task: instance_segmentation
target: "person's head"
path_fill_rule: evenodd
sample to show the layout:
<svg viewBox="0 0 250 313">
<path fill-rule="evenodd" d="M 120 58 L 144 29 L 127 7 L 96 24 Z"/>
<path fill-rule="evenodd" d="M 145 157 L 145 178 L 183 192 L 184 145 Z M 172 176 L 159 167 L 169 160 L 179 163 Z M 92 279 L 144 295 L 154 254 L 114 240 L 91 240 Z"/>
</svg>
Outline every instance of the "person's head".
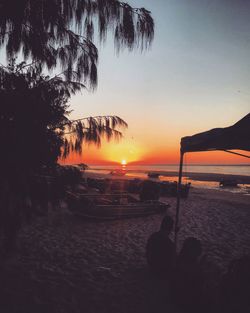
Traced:
<svg viewBox="0 0 250 313">
<path fill-rule="evenodd" d="M 173 219 L 171 219 L 173 218 L 169 216 L 165 216 L 162 221 L 161 224 L 160 230 L 165 232 L 169 234 L 173 229 L 174 223 Z"/>
<path fill-rule="evenodd" d="M 202 246 L 201 241 L 193 237 L 189 237 L 184 241 L 183 246 L 180 253 L 180 256 L 186 259 L 190 259 L 194 260 L 198 259 L 201 255 L 202 251 Z"/>
</svg>

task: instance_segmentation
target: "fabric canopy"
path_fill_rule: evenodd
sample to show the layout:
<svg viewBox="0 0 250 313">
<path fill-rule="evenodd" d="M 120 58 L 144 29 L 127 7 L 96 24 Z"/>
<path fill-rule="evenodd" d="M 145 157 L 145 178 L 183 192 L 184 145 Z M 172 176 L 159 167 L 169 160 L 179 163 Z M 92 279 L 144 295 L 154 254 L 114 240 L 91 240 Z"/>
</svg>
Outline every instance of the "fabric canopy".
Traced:
<svg viewBox="0 0 250 313">
<path fill-rule="evenodd" d="M 189 152 L 201 151 L 216 150 L 245 150 L 250 151 L 250 113 L 243 118 L 235 124 L 229 127 L 223 128 L 218 128 L 212 129 L 208 131 L 196 134 L 192 136 L 184 137 L 181 140 L 181 149 L 182 153 Z"/>
</svg>

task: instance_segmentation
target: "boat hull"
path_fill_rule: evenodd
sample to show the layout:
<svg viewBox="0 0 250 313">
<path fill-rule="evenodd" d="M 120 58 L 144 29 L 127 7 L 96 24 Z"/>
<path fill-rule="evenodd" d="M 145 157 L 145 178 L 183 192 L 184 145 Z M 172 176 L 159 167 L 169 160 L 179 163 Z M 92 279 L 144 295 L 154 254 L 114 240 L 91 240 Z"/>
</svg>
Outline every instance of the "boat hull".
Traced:
<svg viewBox="0 0 250 313">
<path fill-rule="evenodd" d="M 92 203 L 82 203 L 72 204 L 71 209 L 74 215 L 85 218 L 89 219 L 102 220 L 111 220 L 118 219 L 139 217 L 151 215 L 156 214 L 165 213 L 170 205 L 163 203 L 157 201 L 151 202 L 144 202 L 132 204 L 110 204 L 106 205 L 100 204 L 99 205 Z"/>
</svg>

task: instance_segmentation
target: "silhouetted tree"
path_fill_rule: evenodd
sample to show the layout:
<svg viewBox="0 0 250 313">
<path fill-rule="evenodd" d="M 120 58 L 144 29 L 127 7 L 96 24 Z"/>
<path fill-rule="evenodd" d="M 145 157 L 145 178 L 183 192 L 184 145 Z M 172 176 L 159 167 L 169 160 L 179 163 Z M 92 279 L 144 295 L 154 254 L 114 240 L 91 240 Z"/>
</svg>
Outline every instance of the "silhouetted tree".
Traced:
<svg viewBox="0 0 250 313">
<path fill-rule="evenodd" d="M 70 97 L 84 87 L 81 83 L 70 81 L 65 81 L 59 77 L 51 78 L 42 74 L 41 66 L 35 65 L 27 65 L 23 62 L 17 66 L 13 59 L 7 67 L 0 66 L 0 99 L 1 103 L 0 108 L 0 133 L 1 145 L 6 148 L 6 151 L 0 155 L 0 161 L 8 171 L 16 164 L 20 165 L 24 168 L 34 169 L 46 165 L 53 164 L 57 161 L 59 157 L 67 157 L 70 152 L 81 152 L 82 147 L 82 143 L 93 143 L 100 146 L 102 136 L 109 140 L 113 138 L 120 139 L 122 134 L 116 127 L 127 127 L 127 123 L 117 116 L 104 116 L 90 117 L 72 121 L 68 120 L 68 101 Z"/>
<path fill-rule="evenodd" d="M 92 43 L 97 32 L 101 41 L 105 41 L 108 30 L 113 34 L 115 46 L 118 51 L 125 47 L 131 50 L 134 48 L 139 48 L 143 49 L 148 47 L 152 41 L 154 33 L 154 23 L 149 11 L 143 8 L 132 8 L 129 4 L 116 0 L 0 0 L 0 47 L 4 48 L 8 57 L 14 58 L 21 51 L 25 60 L 31 59 L 34 62 L 39 62 L 50 70 L 55 69 L 59 64 L 66 79 L 91 83 L 90 87 L 95 87 L 97 83 L 97 70 L 98 52 L 96 46 Z"/>
<path fill-rule="evenodd" d="M 95 87 L 97 83 L 97 70 L 98 52 L 93 42 L 96 30 L 101 41 L 105 40 L 108 30 L 113 34 L 115 45 L 118 51 L 125 46 L 129 49 L 138 48 L 144 49 L 150 45 L 154 34 L 154 23 L 149 11 L 143 8 L 132 8 L 129 4 L 116 0 L 17 0 L 0 0 L 0 47 L 5 50 L 8 57 L 12 58 L 22 53 L 24 60 L 31 60 L 31 67 L 22 62 L 14 72 L 13 64 L 9 66 L 7 71 L 2 65 L 1 72 L 2 103 L 10 115 L 16 110 L 16 129 L 11 128 L 8 132 L 10 138 L 14 139 L 14 136 L 21 137 L 17 130 L 25 117 L 32 116 L 35 102 L 37 115 L 32 124 L 26 122 L 27 127 L 23 127 L 23 135 L 15 148 L 20 151 L 25 139 L 29 138 L 30 146 L 34 146 L 33 142 L 40 136 L 40 149 L 34 150 L 27 156 L 23 154 L 23 162 L 28 164 L 42 160 L 46 160 L 45 153 L 51 161 L 56 159 L 62 146 L 62 137 L 60 132 L 68 128 L 68 136 L 64 140 L 63 157 L 73 150 L 81 151 L 83 141 L 94 141 L 98 146 L 100 142 L 100 137 L 105 133 L 108 139 L 112 137 L 120 137 L 120 133 L 114 129 L 116 125 L 126 125 L 117 117 L 99 117 L 80 120 L 70 123 L 64 116 L 60 114 L 70 95 L 83 88 L 85 83 L 89 83 L 91 87 Z M 62 71 L 52 78 L 41 75 L 44 67 L 50 70 L 57 70 L 60 66 Z M 52 119 L 58 118 L 57 123 L 53 124 L 54 129 L 40 122 L 44 119 L 43 113 L 47 118 L 47 123 Z M 8 105 L 15 102 L 14 97 L 22 102 L 21 106 Z M 1 127 L 7 131 L 8 127 L 3 120 Z M 47 149 L 43 149 L 45 142 L 49 143 Z M 27 101 L 26 97 L 31 97 L 34 101 Z M 6 157 L 9 163 L 12 158 Z M 10 139 L 9 144 L 18 140 L 14 141 Z M 74 137 L 72 142 L 72 128 Z M 44 108 L 40 105 L 43 101 Z M 13 93 L 7 93 L 13 89 Z M 60 102 L 59 107 L 55 104 Z M 34 84 L 34 88 L 29 87 Z M 53 102 L 53 106 L 49 105 Z"/>
<path fill-rule="evenodd" d="M 46 184 L 38 176 L 45 173 L 43 169 L 54 168 L 59 157 L 65 157 L 71 152 L 81 153 L 83 143 L 93 143 L 99 146 L 101 142 L 101 138 L 106 136 L 107 140 L 114 138 L 119 139 L 122 135 L 118 128 L 127 126 L 126 122 L 116 116 L 103 116 L 91 117 L 73 121 L 68 120 L 68 102 L 69 98 L 84 87 L 80 82 L 66 81 L 59 77 L 51 78 L 42 74 L 42 69 L 40 64 L 27 65 L 23 62 L 16 65 L 15 60 L 11 60 L 7 67 L 0 66 L 0 142 L 2 147 L 0 157 L 0 225 L 5 235 L 5 250 L 7 251 L 13 244 L 27 205 L 27 200 L 34 190 L 34 200 L 38 203 L 40 198 L 43 202 L 46 197 Z M 55 194 L 60 189 L 54 187 Z"/>
<path fill-rule="evenodd" d="M 25 207 L 25 199 L 29 192 L 30 177 L 39 171 L 45 165 L 53 165 L 60 156 L 65 157 L 72 151 L 81 152 L 83 142 L 93 142 L 100 146 L 101 137 L 106 136 L 108 140 L 112 138 L 120 138 L 122 133 L 117 130 L 117 126 L 127 126 L 123 120 L 115 116 L 103 116 L 92 117 L 75 121 L 69 121 L 67 115 L 69 97 L 88 85 L 93 89 L 97 84 L 97 73 L 98 51 L 93 41 L 97 33 L 101 42 L 105 40 L 109 30 L 112 34 L 117 51 L 126 47 L 131 50 L 135 48 L 146 49 L 152 41 L 154 33 L 154 23 L 149 11 L 143 8 L 133 8 L 126 3 L 115 0 L 0 0 L 0 47 L 6 52 L 6 56 L 11 59 L 22 54 L 25 61 L 30 60 L 30 64 L 23 63 L 16 65 L 12 60 L 7 67 L 1 65 L 0 72 L 0 140 L 2 148 L 0 156 L 0 223 L 10 241 L 7 245 L 12 242 L 20 223 L 20 219 Z M 43 70 L 58 71 L 59 67 L 61 71 L 51 78 L 43 74 Z"/>
</svg>

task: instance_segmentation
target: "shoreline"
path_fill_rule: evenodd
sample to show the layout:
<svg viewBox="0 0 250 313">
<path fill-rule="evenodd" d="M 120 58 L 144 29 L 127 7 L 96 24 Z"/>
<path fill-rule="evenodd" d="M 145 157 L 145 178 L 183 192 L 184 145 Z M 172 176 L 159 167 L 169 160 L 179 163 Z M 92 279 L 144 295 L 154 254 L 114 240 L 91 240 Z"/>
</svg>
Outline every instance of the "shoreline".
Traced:
<svg viewBox="0 0 250 313">
<path fill-rule="evenodd" d="M 242 195 L 248 199 L 250 195 L 250 176 L 245 176 L 224 174 L 222 175 L 206 173 L 188 173 L 184 173 L 183 177 L 182 184 L 191 183 L 191 188 L 200 191 L 205 190 L 219 192 L 219 193 L 226 192 L 231 195 L 236 194 Z M 146 173 L 144 172 L 137 172 L 127 171 L 125 176 L 121 176 L 111 175 L 109 171 L 105 169 L 106 173 L 102 172 L 105 170 L 93 170 L 89 169 L 84 171 L 82 177 L 88 177 L 96 179 L 123 180 L 131 180 L 136 179 L 145 180 L 149 179 Z M 159 178 L 150 179 L 155 182 L 174 181 L 178 181 L 178 177 L 177 172 L 162 172 Z M 219 181 L 224 178 L 225 179 L 236 179 L 238 183 L 238 187 L 219 187 Z"/>
<path fill-rule="evenodd" d="M 186 172 L 185 172 L 185 170 L 183 173 L 183 177 L 186 177 L 194 180 L 205 181 L 213 181 L 218 182 L 222 179 L 224 178 L 231 179 L 235 179 L 240 182 L 238 183 L 241 184 L 250 184 L 250 176 L 248 175 L 229 174 L 209 173 Z M 160 176 L 164 176 L 175 177 L 179 175 L 179 171 L 156 171 L 142 170 L 138 169 L 140 170 L 126 170 L 126 173 L 137 173 L 146 174 L 146 176 L 149 172 L 153 172 L 159 174 Z M 90 168 L 85 172 L 92 171 L 92 172 L 105 171 L 109 172 L 112 170 L 105 168 L 96 168 L 94 169 Z"/>
<path fill-rule="evenodd" d="M 213 173 L 205 173 L 187 172 L 183 172 L 183 178 L 186 178 L 198 181 L 203 181 L 218 182 L 223 179 L 235 179 L 240 184 L 250 184 L 250 176 L 246 175 L 223 174 Z M 116 176 L 112 176 L 107 173 L 103 173 L 100 171 L 105 171 L 110 172 L 110 170 L 108 169 L 103 168 L 97 169 L 91 169 L 91 168 L 87 170 L 86 169 L 85 173 L 95 173 L 99 175 L 103 175 L 111 177 L 116 179 L 118 177 Z M 157 171 L 150 171 L 158 174 L 160 175 L 158 176 L 171 177 L 178 177 L 179 172 L 175 171 L 159 171 L 155 170 Z M 139 170 L 126 170 L 126 174 L 137 174 L 135 173 L 143 174 L 147 175 L 149 171 Z M 126 176 L 119 176 L 120 179 L 126 178 L 132 178 L 125 175 Z"/>
</svg>

